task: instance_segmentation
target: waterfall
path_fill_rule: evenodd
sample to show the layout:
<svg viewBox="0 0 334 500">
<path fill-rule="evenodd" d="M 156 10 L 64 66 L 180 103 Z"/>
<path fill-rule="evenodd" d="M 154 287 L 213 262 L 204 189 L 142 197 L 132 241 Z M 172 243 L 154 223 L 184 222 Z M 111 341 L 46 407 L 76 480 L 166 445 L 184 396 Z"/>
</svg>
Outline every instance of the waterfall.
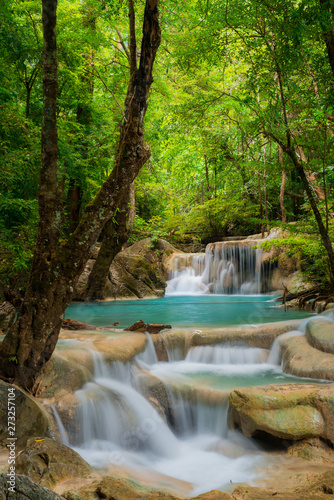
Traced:
<svg viewBox="0 0 334 500">
<path fill-rule="evenodd" d="M 209 293 L 218 294 L 257 294 L 267 291 L 267 284 L 269 280 L 270 265 L 262 263 L 262 250 L 254 247 L 257 242 L 252 240 L 246 240 L 239 242 L 231 241 L 207 244 L 205 254 L 180 254 L 174 257 L 170 274 L 170 278 L 167 284 L 166 294 L 205 294 Z"/>
<path fill-rule="evenodd" d="M 247 347 L 248 346 L 238 346 L 218 344 L 214 346 L 202 346 L 192 347 L 187 354 L 185 361 L 195 363 L 218 364 L 237 364 L 241 365 L 248 364 L 266 363 L 268 352 L 266 349 Z"/>
<path fill-rule="evenodd" d="M 93 361 L 94 371 L 93 378 L 74 394 L 77 400 L 76 411 L 77 423 L 75 429 L 66 429 L 54 407 L 53 411 L 60 431 L 62 441 L 72 447 L 93 466 L 106 468 L 119 465 L 137 473 L 146 475 L 166 484 L 166 476 L 172 485 L 174 480 L 189 482 L 192 486 L 191 495 L 188 489 L 185 496 L 195 496 L 213 489 L 227 489 L 233 483 L 250 481 L 258 477 L 258 468 L 268 461 L 253 442 L 236 431 L 229 431 L 227 423 L 228 397 L 232 371 L 238 373 L 241 381 L 259 373 L 267 374 L 268 369 L 265 361 L 267 350 L 237 345 L 198 346 L 191 348 L 186 358 L 172 363 L 157 362 L 152 340 L 149 336 L 145 352 L 137 355 L 131 363 L 113 362 L 109 367 L 100 352 L 90 350 Z M 210 366 L 213 380 L 223 376 L 228 378 L 226 388 L 221 389 L 197 387 L 196 377 L 207 377 Z M 170 345 L 169 356 L 181 358 L 181 352 L 174 353 Z M 151 393 L 145 389 L 151 385 L 155 388 Z M 139 389 L 143 381 L 143 392 Z"/>
</svg>

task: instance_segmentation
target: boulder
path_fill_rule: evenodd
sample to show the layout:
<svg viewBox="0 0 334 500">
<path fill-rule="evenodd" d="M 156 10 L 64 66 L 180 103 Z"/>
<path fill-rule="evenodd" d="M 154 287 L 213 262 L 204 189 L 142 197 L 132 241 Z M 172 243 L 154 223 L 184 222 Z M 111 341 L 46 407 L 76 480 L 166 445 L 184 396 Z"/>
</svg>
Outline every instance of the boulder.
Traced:
<svg viewBox="0 0 334 500">
<path fill-rule="evenodd" d="M 325 319 L 314 318 L 307 323 L 306 330 L 306 338 L 311 346 L 326 353 L 334 354 L 334 323 L 330 321 L 326 321 Z"/>
<path fill-rule="evenodd" d="M 0 380 L 0 444 L 5 447 L 8 443 L 8 432 L 7 428 L 8 420 L 8 398 L 9 390 L 14 388 L 15 396 L 15 437 L 17 438 L 16 443 L 17 448 L 23 447 L 29 438 L 37 435 L 44 436 L 49 435 L 49 423 L 47 415 L 36 403 L 33 398 L 20 389 Z"/>
<path fill-rule="evenodd" d="M 105 290 L 105 299 L 115 299 L 120 298 L 135 299 L 149 297 L 163 297 L 166 286 L 166 265 L 168 257 L 173 253 L 178 251 L 164 239 L 155 240 L 151 238 L 147 238 L 138 242 L 116 255 L 114 260 L 110 267 L 107 284 Z M 96 260 L 92 259 L 88 261 L 85 269 L 81 275 L 75 289 L 75 293 L 74 300 L 85 300 L 85 292 L 87 285 L 89 275 Z M 98 256 L 95 251 L 94 257 Z"/>
<path fill-rule="evenodd" d="M 333 448 L 329 447 L 324 441 L 318 438 L 311 438 L 295 442 L 288 450 L 287 454 L 294 457 L 297 457 L 317 463 L 323 463 L 327 464 L 334 465 L 334 452 Z"/>
<path fill-rule="evenodd" d="M 61 353 L 56 351 L 48 362 L 43 368 L 36 380 L 36 396 L 51 399 L 61 399 L 69 393 L 72 393 L 81 388 L 87 381 L 91 379 L 93 371 L 93 362 L 91 354 L 88 350 L 79 349 Z"/>
<path fill-rule="evenodd" d="M 16 473 L 25 475 L 37 483 L 50 488 L 70 478 L 80 478 L 89 476 L 91 470 L 89 465 L 80 456 L 80 455 L 70 448 L 52 439 L 46 438 L 33 438 L 28 440 L 26 448 L 19 453 L 16 460 Z"/>
<path fill-rule="evenodd" d="M 267 500 L 271 499 L 284 500 L 325 500 L 331 497 L 328 496 L 334 494 L 334 477 L 333 470 L 319 474 L 303 474 L 303 476 L 295 480 L 296 485 L 292 488 L 286 489 L 281 488 L 277 489 L 268 489 L 246 486 L 239 486 L 232 492 L 232 500 Z"/>
<path fill-rule="evenodd" d="M 311 346 L 310 345 L 305 336 L 297 336 L 280 340 L 281 353 L 283 361 L 283 370 L 288 373 L 295 375 L 295 376 L 330 380 L 334 380 L 334 355 L 320 351 Z"/>
<path fill-rule="evenodd" d="M 229 399 L 230 406 L 229 413 L 229 425 L 234 428 L 240 428 L 246 436 L 255 436 L 264 433 L 281 439 L 296 440 L 319 437 L 334 443 L 334 385 L 312 385 L 288 384 L 286 385 L 271 385 L 263 387 L 252 387 L 237 389 L 231 392 Z"/>
<path fill-rule="evenodd" d="M 16 314 L 16 310 L 14 306 L 9 302 L 5 301 L 0 306 L 0 329 L 5 335 L 14 322 Z"/>
<path fill-rule="evenodd" d="M 47 488 L 37 484 L 32 481 L 29 477 L 22 475 L 15 475 L 15 491 L 13 492 L 7 489 L 11 486 L 8 482 L 8 478 L 6 474 L 0 474 L 0 500 L 66 500 L 61 496 L 52 491 Z"/>
<path fill-rule="evenodd" d="M 110 477 L 106 476 L 100 481 L 96 481 L 83 487 L 76 491 L 70 490 L 63 493 L 66 500 L 95 500 L 98 498 L 108 500 L 181 500 L 181 498 L 170 493 L 141 486 L 132 481 L 117 477 Z M 188 500 L 233 500 L 229 494 L 215 490 L 195 497 Z"/>
</svg>

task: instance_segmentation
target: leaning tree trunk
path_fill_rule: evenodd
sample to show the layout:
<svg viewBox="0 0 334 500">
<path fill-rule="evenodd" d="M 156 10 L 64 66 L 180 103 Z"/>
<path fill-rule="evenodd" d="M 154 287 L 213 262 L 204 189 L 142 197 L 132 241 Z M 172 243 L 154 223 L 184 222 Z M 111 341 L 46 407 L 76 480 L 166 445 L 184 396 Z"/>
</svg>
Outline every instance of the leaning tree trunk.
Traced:
<svg viewBox="0 0 334 500">
<path fill-rule="evenodd" d="M 130 84 L 125 107 L 125 120 L 123 125 L 113 170 L 92 202 L 88 204 L 76 229 L 64 243 L 59 240 L 63 219 L 63 213 L 57 175 L 57 137 L 56 114 L 57 72 L 56 37 L 56 14 L 57 0 L 43 0 L 44 68 L 43 80 L 44 108 L 42 143 L 42 161 L 39 192 L 39 212 L 40 218 L 37 241 L 32 267 L 22 308 L 16 322 L 6 336 L 0 347 L 0 373 L 2 378 L 13 381 L 33 392 L 35 379 L 41 369 L 50 358 L 56 345 L 65 309 L 71 301 L 74 287 L 87 261 L 91 256 L 94 245 L 103 227 L 127 195 L 131 184 L 150 155 L 144 143 L 143 120 L 147 106 L 150 87 L 152 83 L 152 69 L 161 38 L 158 17 L 158 0 L 146 0 L 144 16 L 140 63 L 133 80 Z"/>
<path fill-rule="evenodd" d="M 105 291 L 108 277 L 109 269 L 116 255 L 121 251 L 123 244 L 125 244 L 128 238 L 127 220 L 128 218 L 128 199 L 125 198 L 126 203 L 121 206 L 116 214 L 115 219 L 112 218 L 103 226 L 101 247 L 93 268 L 89 276 L 85 297 L 86 300 L 101 300 L 105 299 Z"/>
</svg>

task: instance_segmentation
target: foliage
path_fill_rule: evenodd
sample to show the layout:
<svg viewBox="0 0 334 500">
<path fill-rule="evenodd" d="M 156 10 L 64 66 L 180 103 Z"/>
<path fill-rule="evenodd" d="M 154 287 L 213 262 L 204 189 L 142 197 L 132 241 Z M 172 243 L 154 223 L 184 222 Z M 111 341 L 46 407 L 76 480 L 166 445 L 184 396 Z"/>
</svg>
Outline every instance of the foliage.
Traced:
<svg viewBox="0 0 334 500">
<path fill-rule="evenodd" d="M 305 231 L 279 241 L 294 254 L 300 252 L 304 270 L 311 279 L 328 279 L 328 270 L 320 259 L 324 253 L 314 218 L 301 181 L 288 155 L 279 153 L 279 141 L 286 143 L 288 134 L 315 191 L 319 193 L 317 204 L 331 235 L 334 194 L 334 151 L 333 140 L 334 80 L 323 34 L 333 30 L 331 19 L 318 1 L 276 0 L 189 1 L 185 10 L 181 3 L 172 0 L 161 4 L 162 47 L 158 55 L 155 75 L 146 122 L 145 138 L 151 149 L 151 158 L 136 180 L 136 215 L 130 242 L 145 237 L 165 237 L 178 246 L 185 241 L 205 243 L 229 236 L 261 232 L 265 225 L 277 226 L 284 210 L 293 230 L 301 225 Z M 58 9 L 59 89 L 58 104 L 59 168 L 67 219 L 64 229 L 64 237 L 76 227 L 72 208 L 77 203 L 79 213 L 93 197 L 112 168 L 129 71 L 127 54 L 129 41 L 127 3 L 92 0 L 78 1 L 60 0 Z M 0 5 L 0 152 L 2 168 L 0 174 L 0 230 L 1 274 L 12 286 L 17 276 L 22 289 L 31 261 L 36 232 L 42 98 L 42 38 L 40 5 L 38 1 L 3 0 Z M 286 174 L 284 208 L 280 202 L 283 170 Z M 137 14 L 142 15 L 144 1 L 136 3 Z"/>
</svg>

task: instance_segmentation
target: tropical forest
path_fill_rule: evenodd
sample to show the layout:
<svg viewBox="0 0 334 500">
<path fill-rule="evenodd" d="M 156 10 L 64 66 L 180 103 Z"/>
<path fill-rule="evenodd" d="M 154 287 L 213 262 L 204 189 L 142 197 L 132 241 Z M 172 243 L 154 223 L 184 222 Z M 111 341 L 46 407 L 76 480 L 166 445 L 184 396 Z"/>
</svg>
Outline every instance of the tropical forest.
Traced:
<svg viewBox="0 0 334 500">
<path fill-rule="evenodd" d="M 334 490 L 334 0 L 0 0 L 0 498 L 11 500 L 267 500 L 325 500 Z"/>
</svg>

